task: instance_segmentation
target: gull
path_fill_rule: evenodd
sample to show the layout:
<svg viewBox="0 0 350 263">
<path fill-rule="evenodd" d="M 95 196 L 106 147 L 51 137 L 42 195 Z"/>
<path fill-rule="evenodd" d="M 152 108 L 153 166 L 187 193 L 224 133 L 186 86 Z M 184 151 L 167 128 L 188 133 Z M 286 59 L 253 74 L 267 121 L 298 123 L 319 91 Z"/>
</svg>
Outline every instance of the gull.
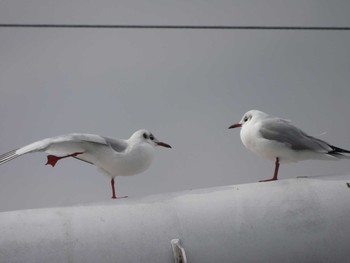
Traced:
<svg viewBox="0 0 350 263">
<path fill-rule="evenodd" d="M 248 149 L 264 158 L 275 161 L 275 170 L 272 178 L 259 182 L 278 180 L 278 172 L 280 163 L 296 162 L 303 160 L 313 159 L 328 160 L 349 159 L 350 151 L 336 147 L 324 141 L 309 135 L 293 125 L 288 120 L 269 115 L 261 111 L 255 110 L 250 110 L 244 114 L 241 120 L 237 123 L 230 126 L 229 129 L 241 127 L 240 136 L 243 144 Z"/>
<path fill-rule="evenodd" d="M 133 133 L 130 138 L 126 140 L 120 139 L 116 139 L 93 134 L 75 133 L 48 138 L 32 143 L 28 145 L 4 154 L 0 156 L 0 164 L 10 161 L 24 154 L 35 152 L 44 152 L 48 153 L 46 165 L 50 165 L 54 167 L 58 161 L 65 158 L 72 157 L 96 166 L 105 174 L 111 177 L 112 194 L 112 198 L 116 199 L 114 178 L 117 176 L 125 176 L 138 174 L 146 170 L 150 165 L 154 156 L 154 151 L 156 146 L 162 146 L 168 148 L 172 147 L 168 144 L 157 140 L 152 133 L 144 129 L 142 129 Z"/>
</svg>

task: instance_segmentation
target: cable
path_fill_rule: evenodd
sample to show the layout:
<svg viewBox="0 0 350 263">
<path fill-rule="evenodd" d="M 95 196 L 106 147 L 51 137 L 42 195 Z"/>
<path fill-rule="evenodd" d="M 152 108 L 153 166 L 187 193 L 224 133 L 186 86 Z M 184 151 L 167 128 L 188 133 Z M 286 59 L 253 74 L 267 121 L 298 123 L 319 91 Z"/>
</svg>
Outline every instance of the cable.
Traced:
<svg viewBox="0 0 350 263">
<path fill-rule="evenodd" d="M 184 25 L 117 25 L 95 24 L 96 25 L 88 24 L 0 24 L 0 28 L 84 28 L 88 28 L 121 29 L 195 29 L 206 30 L 204 29 L 213 30 L 312 30 L 343 31 L 349 31 L 350 27 L 328 27 L 306 26 L 206 26 Z"/>
</svg>

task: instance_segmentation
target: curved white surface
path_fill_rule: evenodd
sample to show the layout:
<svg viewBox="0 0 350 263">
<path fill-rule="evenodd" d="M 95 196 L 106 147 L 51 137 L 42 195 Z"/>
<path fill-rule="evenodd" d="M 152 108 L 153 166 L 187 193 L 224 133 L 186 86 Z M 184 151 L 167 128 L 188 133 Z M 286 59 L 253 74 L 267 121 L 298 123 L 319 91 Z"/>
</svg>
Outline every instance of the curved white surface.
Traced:
<svg viewBox="0 0 350 263">
<path fill-rule="evenodd" d="M 333 177 L 288 179 L 267 183 L 255 183 L 158 195 L 136 199 L 130 198 L 110 201 L 105 203 L 82 206 L 16 211 L 0 213 L 0 262 L 23 262 L 27 263 L 52 262 L 95 262 L 160 262 L 174 262 L 171 240 L 179 238 L 185 251 L 188 262 L 329 262 L 350 262 L 349 248 L 350 240 L 350 189 L 346 183 L 350 183 L 350 176 L 335 176 Z"/>
</svg>

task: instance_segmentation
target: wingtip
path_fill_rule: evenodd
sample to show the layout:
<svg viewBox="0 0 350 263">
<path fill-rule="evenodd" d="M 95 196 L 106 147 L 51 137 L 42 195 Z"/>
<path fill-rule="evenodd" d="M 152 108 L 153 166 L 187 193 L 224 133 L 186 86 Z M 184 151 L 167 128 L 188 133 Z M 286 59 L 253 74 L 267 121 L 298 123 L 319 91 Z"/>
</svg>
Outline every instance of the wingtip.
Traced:
<svg viewBox="0 0 350 263">
<path fill-rule="evenodd" d="M 1 155 L 0 158 L 0 165 L 7 162 L 12 160 L 18 157 L 20 155 L 18 154 L 17 153 L 17 149 L 16 149 Z"/>
</svg>

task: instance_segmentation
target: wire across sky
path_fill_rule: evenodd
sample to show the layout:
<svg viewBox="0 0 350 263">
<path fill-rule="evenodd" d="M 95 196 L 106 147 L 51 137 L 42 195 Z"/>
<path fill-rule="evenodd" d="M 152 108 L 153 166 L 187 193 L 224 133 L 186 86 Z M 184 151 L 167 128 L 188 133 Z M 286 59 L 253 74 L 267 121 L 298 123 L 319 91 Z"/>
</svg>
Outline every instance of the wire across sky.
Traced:
<svg viewBox="0 0 350 263">
<path fill-rule="evenodd" d="M 97 24 L 40 24 L 4 23 L 0 24 L 0 28 L 72 28 L 101 29 L 165 29 L 170 29 L 207 30 L 308 30 L 319 31 L 323 30 L 328 31 L 349 31 L 350 27 L 338 27 L 330 26 L 326 27 L 322 26 L 238 26 L 208 25 L 130 25 Z"/>
</svg>

